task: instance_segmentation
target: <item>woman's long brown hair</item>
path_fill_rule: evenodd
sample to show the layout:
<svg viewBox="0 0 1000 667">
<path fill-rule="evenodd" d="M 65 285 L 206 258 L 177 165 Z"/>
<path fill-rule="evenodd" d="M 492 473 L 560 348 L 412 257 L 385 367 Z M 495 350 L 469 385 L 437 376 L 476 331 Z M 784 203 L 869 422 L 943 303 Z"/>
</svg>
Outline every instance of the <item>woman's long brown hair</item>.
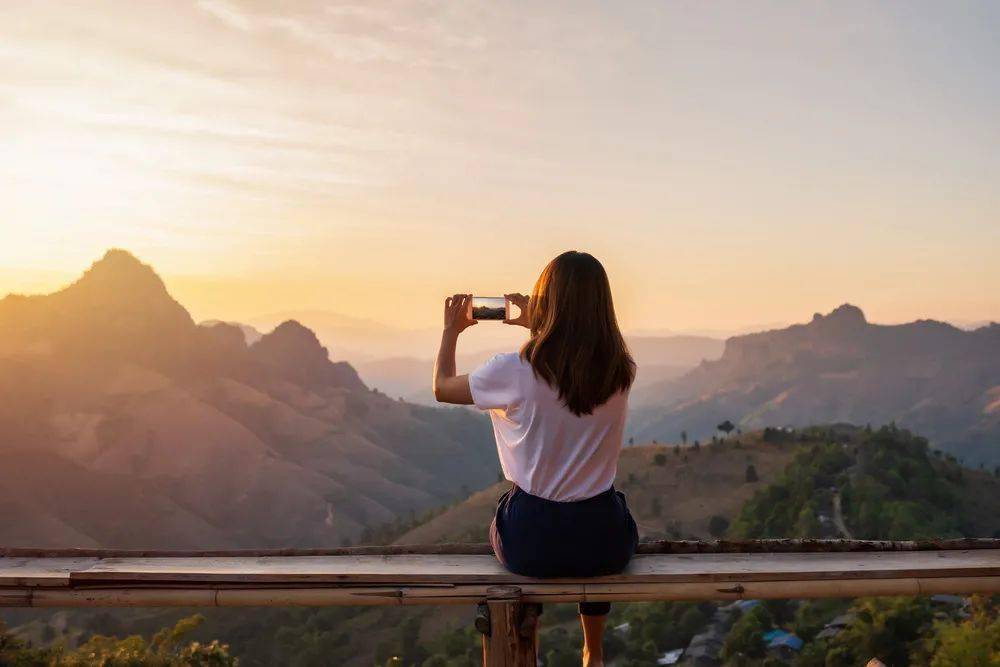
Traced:
<svg viewBox="0 0 1000 667">
<path fill-rule="evenodd" d="M 521 356 L 530 363 L 535 373 L 556 390 L 568 409 L 578 416 L 591 413 L 615 394 L 629 389 L 635 376 L 635 365 L 617 324 L 608 277 L 601 263 L 589 253 L 569 251 L 558 256 L 545 267 L 536 283 L 529 306 L 530 338 L 521 351 Z"/>
</svg>

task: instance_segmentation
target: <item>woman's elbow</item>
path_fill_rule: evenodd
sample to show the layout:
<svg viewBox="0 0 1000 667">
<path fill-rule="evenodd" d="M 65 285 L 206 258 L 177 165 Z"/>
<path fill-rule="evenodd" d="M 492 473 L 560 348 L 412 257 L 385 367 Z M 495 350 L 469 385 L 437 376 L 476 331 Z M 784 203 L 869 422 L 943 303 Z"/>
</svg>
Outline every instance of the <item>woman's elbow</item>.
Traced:
<svg viewBox="0 0 1000 667">
<path fill-rule="evenodd" d="M 438 403 L 451 403 L 451 391 L 449 391 L 448 381 L 435 380 L 432 385 L 433 394 L 435 399 Z"/>
<path fill-rule="evenodd" d="M 471 392 L 467 376 L 462 376 L 446 378 L 433 384 L 433 392 L 436 402 L 459 405 L 465 405 L 473 403 Z"/>
</svg>

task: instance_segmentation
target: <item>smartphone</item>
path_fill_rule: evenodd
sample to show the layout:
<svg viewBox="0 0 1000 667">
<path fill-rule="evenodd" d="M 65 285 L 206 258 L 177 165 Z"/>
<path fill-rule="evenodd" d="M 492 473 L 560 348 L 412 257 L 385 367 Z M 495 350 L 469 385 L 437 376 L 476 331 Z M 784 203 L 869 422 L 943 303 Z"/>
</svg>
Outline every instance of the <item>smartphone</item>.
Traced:
<svg viewBox="0 0 1000 667">
<path fill-rule="evenodd" d="M 469 316 L 474 320 L 502 321 L 509 318 L 509 303 L 505 297 L 491 297 L 473 296 L 470 302 L 469 311 Z"/>
</svg>

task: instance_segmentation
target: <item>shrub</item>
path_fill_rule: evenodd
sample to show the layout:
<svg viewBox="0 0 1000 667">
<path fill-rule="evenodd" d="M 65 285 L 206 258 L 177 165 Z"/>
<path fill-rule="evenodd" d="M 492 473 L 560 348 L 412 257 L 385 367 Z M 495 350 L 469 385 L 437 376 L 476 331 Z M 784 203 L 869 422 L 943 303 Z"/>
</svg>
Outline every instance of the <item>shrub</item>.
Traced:
<svg viewBox="0 0 1000 667">
<path fill-rule="evenodd" d="M 725 535 L 730 523 L 726 518 L 718 515 L 714 515 L 710 518 L 708 528 L 709 532 L 713 537 L 720 538 Z"/>
</svg>

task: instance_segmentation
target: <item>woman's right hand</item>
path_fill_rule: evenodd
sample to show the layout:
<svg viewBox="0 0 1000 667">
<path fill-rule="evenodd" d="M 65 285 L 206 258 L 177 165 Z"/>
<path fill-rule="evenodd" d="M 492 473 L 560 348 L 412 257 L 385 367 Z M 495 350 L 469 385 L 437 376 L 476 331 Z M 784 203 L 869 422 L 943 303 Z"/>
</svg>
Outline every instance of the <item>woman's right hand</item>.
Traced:
<svg viewBox="0 0 1000 667">
<path fill-rule="evenodd" d="M 469 316 L 469 307 L 472 296 L 471 294 L 457 294 L 445 300 L 444 315 L 444 330 L 453 332 L 457 335 L 470 326 L 477 324 L 477 321 Z"/>
<path fill-rule="evenodd" d="M 529 310 L 530 299 L 528 296 L 518 293 L 514 293 L 504 295 L 507 300 L 518 308 L 519 312 L 518 317 L 504 320 L 504 324 L 517 325 L 522 326 L 526 328 L 530 328 Z"/>
</svg>

